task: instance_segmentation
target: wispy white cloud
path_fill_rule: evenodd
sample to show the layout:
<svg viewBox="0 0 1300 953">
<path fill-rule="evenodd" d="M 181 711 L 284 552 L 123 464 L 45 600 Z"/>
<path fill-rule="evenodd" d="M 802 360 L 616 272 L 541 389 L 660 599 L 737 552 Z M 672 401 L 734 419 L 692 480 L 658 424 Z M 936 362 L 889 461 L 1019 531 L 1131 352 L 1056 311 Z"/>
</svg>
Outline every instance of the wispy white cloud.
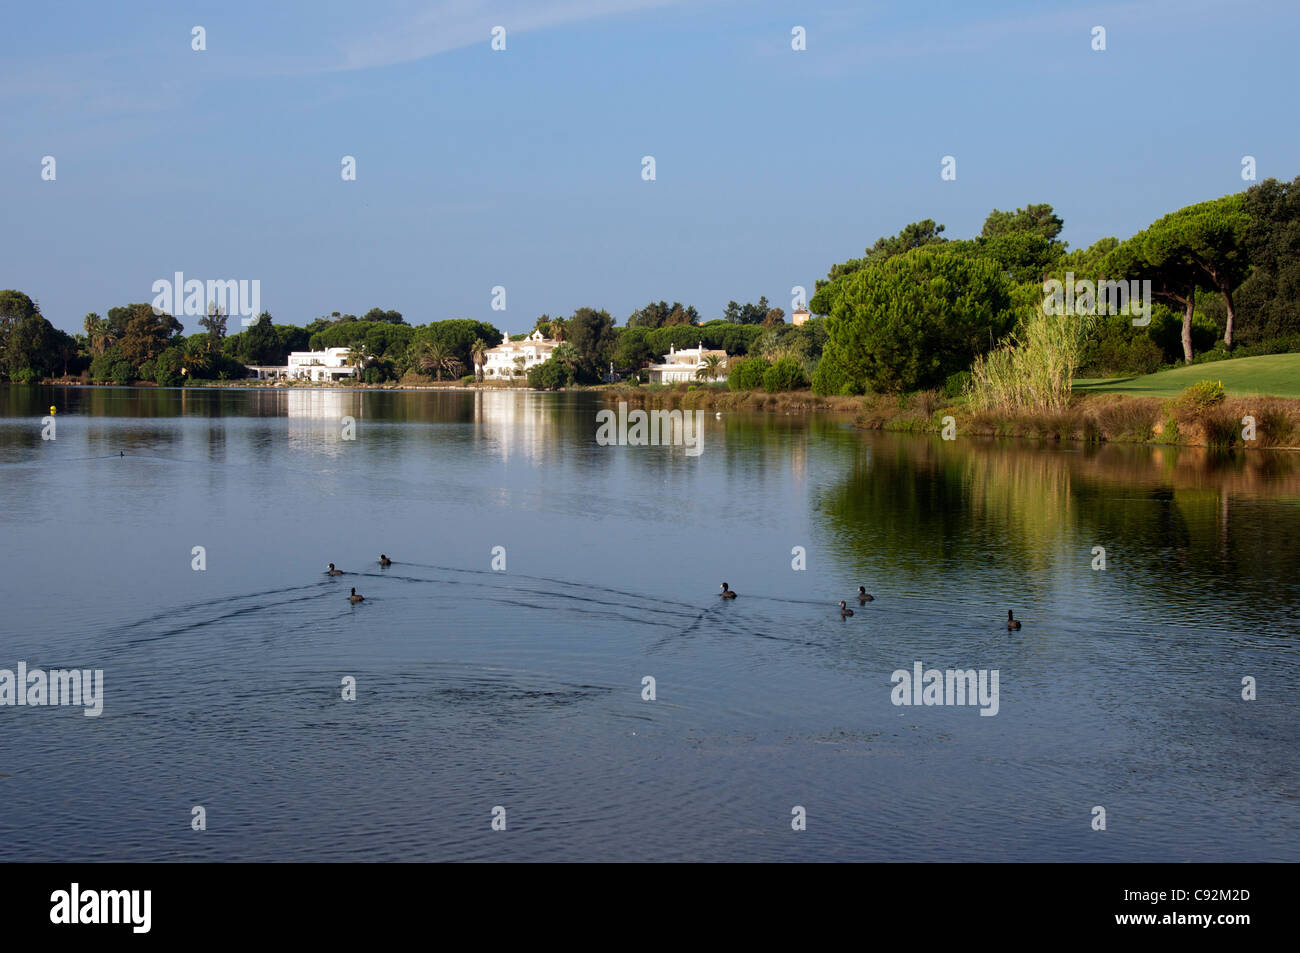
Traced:
<svg viewBox="0 0 1300 953">
<path fill-rule="evenodd" d="M 373 68 L 413 61 L 477 43 L 489 44 L 493 26 L 503 26 L 507 32 L 507 45 L 511 36 L 556 26 L 679 4 L 682 0 L 563 0 L 547 3 L 523 0 L 487 3 L 482 0 L 444 0 L 426 9 L 401 17 L 393 17 L 386 26 L 346 45 L 338 69 L 349 70 Z"/>
</svg>

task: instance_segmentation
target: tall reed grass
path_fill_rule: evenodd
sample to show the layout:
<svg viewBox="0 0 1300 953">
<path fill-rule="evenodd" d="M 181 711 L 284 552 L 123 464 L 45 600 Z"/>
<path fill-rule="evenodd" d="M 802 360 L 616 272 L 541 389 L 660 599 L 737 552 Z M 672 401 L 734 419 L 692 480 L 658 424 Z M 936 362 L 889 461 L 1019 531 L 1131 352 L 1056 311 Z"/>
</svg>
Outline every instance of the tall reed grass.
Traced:
<svg viewBox="0 0 1300 953">
<path fill-rule="evenodd" d="M 968 396 L 975 408 L 983 410 L 1063 410 L 1068 406 L 1072 389 L 1072 380 L 1079 367 L 1083 348 L 1086 317 L 1048 314 L 1039 306 L 1021 308 L 1023 316 L 1018 328 L 1003 345 L 976 359 L 972 367 Z"/>
</svg>

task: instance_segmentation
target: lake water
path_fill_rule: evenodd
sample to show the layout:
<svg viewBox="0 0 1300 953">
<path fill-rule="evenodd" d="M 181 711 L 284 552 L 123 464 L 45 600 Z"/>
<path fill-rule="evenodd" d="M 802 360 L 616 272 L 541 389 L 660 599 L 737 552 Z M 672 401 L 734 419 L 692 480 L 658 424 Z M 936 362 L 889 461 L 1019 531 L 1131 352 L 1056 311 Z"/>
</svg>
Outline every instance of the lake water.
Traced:
<svg viewBox="0 0 1300 953">
<path fill-rule="evenodd" d="M 1300 705 L 1296 673 L 1300 570 L 1300 455 L 971 441 L 859 432 L 839 421 L 780 415 L 706 415 L 703 448 L 598 446 L 595 396 L 584 394 L 10 388 L 0 386 L 0 667 L 103 669 L 103 715 L 85 718 L 80 707 L 0 707 L 0 860 L 1295 860 L 1300 854 Z M 892 672 L 928 668 L 998 670 L 998 707 L 893 705 Z M 56 440 L 42 440 L 42 416 L 57 404 Z M 861 583 L 877 600 L 859 608 L 852 596 Z M 195 805 L 205 808 L 207 830 L 190 829 Z M 1106 808 L 1106 830 L 1092 830 L 1094 806 Z M 806 809 L 807 830 L 792 830 L 794 807 Z M 1242 700 L 1244 677 L 1256 679 L 1257 699 Z M 505 547 L 505 571 L 493 571 L 493 547 Z M 344 678 L 356 678 L 356 700 L 342 699 Z M 496 806 L 505 808 L 506 831 L 491 829 Z M 1093 570 L 1094 546 L 1105 547 L 1106 569 Z M 655 700 L 642 699 L 643 677 L 655 678 Z M 1025 628 L 1006 632 L 1008 607 Z M 740 598 L 717 598 L 724 579 Z"/>
</svg>

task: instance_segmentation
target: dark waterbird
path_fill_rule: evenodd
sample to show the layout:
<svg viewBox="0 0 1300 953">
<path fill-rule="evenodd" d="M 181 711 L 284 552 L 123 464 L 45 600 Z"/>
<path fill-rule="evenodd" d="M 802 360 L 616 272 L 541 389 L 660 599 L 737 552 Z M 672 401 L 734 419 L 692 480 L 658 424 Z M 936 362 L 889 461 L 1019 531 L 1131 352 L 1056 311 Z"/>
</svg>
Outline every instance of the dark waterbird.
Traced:
<svg viewBox="0 0 1300 953">
<path fill-rule="evenodd" d="M 723 582 L 721 585 L 721 591 L 720 596 L 725 599 L 733 599 L 737 597 L 737 595 L 734 591 L 730 590 L 727 583 Z"/>
<path fill-rule="evenodd" d="M 859 586 L 857 597 L 860 604 L 870 601 L 873 601 L 874 597 L 866 592 L 864 586 Z"/>
<path fill-rule="evenodd" d="M 1013 619 L 1013 611 L 1008 609 L 1008 615 L 1006 625 L 1007 629 L 1010 630 L 1017 631 L 1021 629 L 1021 621 Z"/>
<path fill-rule="evenodd" d="M 333 576 L 345 574 L 342 570 L 336 569 L 335 564 L 329 562 L 327 569 L 327 575 Z"/>
<path fill-rule="evenodd" d="M 384 554 L 381 553 L 379 560 L 379 564 L 386 567 L 392 565 L 391 559 Z"/>
<path fill-rule="evenodd" d="M 349 601 L 354 604 L 364 601 L 364 596 L 357 594 L 355 587 L 352 587 Z"/>
<path fill-rule="evenodd" d="M 847 608 L 845 600 L 839 603 L 841 617 L 844 618 L 854 616 L 854 611 Z"/>
</svg>

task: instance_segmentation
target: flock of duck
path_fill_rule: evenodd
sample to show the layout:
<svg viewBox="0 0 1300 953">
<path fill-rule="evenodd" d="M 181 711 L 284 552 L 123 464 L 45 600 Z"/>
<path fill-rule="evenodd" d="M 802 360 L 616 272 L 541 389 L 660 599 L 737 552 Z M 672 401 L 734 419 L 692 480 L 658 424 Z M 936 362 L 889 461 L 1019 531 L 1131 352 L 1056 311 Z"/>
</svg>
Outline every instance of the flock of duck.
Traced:
<svg viewBox="0 0 1300 953">
<path fill-rule="evenodd" d="M 856 597 L 860 607 L 868 602 L 874 601 L 874 597 L 866 591 L 864 586 L 859 586 Z M 1006 628 L 1011 631 L 1018 631 L 1022 628 L 1020 620 L 1014 619 L 1013 610 L 1008 610 Z M 737 593 L 729 587 L 728 582 L 721 582 L 721 588 L 720 597 L 724 599 L 737 599 Z M 839 604 L 841 618 L 847 618 L 854 615 L 854 610 L 848 608 L 846 600 L 842 600 Z"/>
<path fill-rule="evenodd" d="M 349 598 L 350 603 L 355 604 L 365 601 L 365 597 L 357 593 L 356 588 L 352 586 Z M 346 574 L 343 570 L 337 568 L 333 562 L 327 565 L 326 575 L 331 576 L 336 576 Z M 393 565 L 391 559 L 384 554 L 380 554 L 379 561 L 379 565 L 386 567 Z"/>
<path fill-rule="evenodd" d="M 873 596 L 865 591 L 865 586 L 859 586 L 856 596 L 859 606 L 874 600 Z M 721 585 L 720 597 L 724 599 L 737 599 L 737 593 L 729 587 L 728 583 L 724 581 Z M 1021 622 L 1013 618 L 1013 610 L 1008 610 L 1006 628 L 1012 631 L 1017 631 L 1021 629 Z M 854 616 L 854 610 L 847 608 L 846 600 L 842 600 L 839 605 L 841 619 Z M 348 599 L 353 605 L 364 601 L 364 596 L 357 593 L 354 586 Z M 328 563 L 326 574 L 330 576 L 344 575 L 344 571 L 336 568 L 335 564 Z M 387 567 L 392 565 L 392 559 L 381 553 L 378 561 L 380 566 Z"/>
</svg>

